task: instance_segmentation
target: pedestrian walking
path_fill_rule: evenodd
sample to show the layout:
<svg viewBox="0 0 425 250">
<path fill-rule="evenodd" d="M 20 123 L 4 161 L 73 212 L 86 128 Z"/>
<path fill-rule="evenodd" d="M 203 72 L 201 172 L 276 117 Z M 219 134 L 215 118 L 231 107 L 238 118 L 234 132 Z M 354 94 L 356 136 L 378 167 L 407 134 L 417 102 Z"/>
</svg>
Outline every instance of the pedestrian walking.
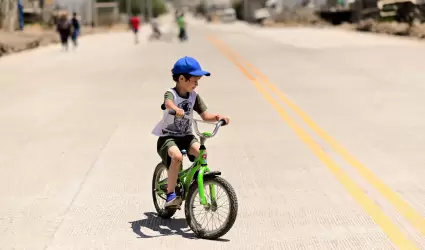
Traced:
<svg viewBox="0 0 425 250">
<path fill-rule="evenodd" d="M 62 14 L 59 19 L 57 25 L 57 31 L 59 34 L 61 42 L 62 48 L 63 50 L 67 51 L 68 49 L 68 41 L 71 34 L 71 24 L 68 19 L 66 14 Z"/>
<path fill-rule="evenodd" d="M 151 39 L 155 38 L 158 39 L 160 38 L 162 34 L 159 28 L 159 24 L 157 18 L 157 14 L 154 14 L 152 19 L 150 23 L 151 23 L 152 31 L 152 33 L 150 37 Z"/>
<path fill-rule="evenodd" d="M 140 19 L 136 16 L 132 16 L 130 19 L 130 25 L 135 37 L 135 42 L 136 44 L 139 43 L 138 32 L 139 31 Z"/>
<path fill-rule="evenodd" d="M 72 33 L 71 38 L 73 42 L 74 47 L 75 49 L 78 45 L 78 41 L 77 41 L 80 34 L 80 30 L 81 26 L 80 25 L 80 21 L 78 19 L 77 14 L 75 11 L 71 20 L 72 28 Z"/>
<path fill-rule="evenodd" d="M 179 29 L 179 37 L 180 41 L 184 41 L 187 40 L 187 35 L 186 24 L 184 18 L 184 13 L 181 13 L 177 20 L 177 22 Z"/>
</svg>

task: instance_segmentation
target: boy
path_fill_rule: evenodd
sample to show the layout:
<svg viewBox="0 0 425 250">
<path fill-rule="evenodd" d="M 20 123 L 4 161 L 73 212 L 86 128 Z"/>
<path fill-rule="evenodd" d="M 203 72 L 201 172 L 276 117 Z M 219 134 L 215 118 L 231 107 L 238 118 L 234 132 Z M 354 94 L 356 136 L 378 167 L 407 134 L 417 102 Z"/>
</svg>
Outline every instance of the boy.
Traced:
<svg viewBox="0 0 425 250">
<path fill-rule="evenodd" d="M 78 19 L 77 14 L 76 12 L 73 12 L 73 16 L 71 20 L 71 22 L 73 29 L 71 37 L 72 40 L 74 45 L 74 48 L 76 48 L 78 44 L 77 40 L 80 33 L 80 23 Z"/>
<path fill-rule="evenodd" d="M 159 25 L 157 19 L 157 15 L 155 14 L 152 19 L 151 21 L 151 25 L 154 37 L 155 36 L 157 37 L 155 38 L 160 38 L 161 34 L 161 33 L 159 29 Z"/>
<path fill-rule="evenodd" d="M 132 16 L 130 19 L 130 24 L 133 32 L 135 36 L 135 42 L 136 44 L 139 43 L 138 34 L 140 22 L 140 19 L 136 16 Z"/>
<path fill-rule="evenodd" d="M 193 118 L 193 109 L 197 112 L 204 121 L 217 121 L 224 119 L 227 125 L 230 119 L 221 115 L 208 112 L 207 107 L 199 95 L 194 90 L 198 85 L 198 81 L 203 76 L 210 76 L 210 73 L 203 70 L 197 60 L 191 57 L 183 57 L 176 62 L 172 70 L 173 79 L 176 83 L 176 86 L 165 93 L 164 100 L 165 108 L 163 118 L 155 127 L 152 132 L 154 135 L 159 136 L 157 143 L 157 151 L 168 170 L 168 176 L 167 199 L 165 204 L 165 208 L 173 206 L 180 206 L 182 202 L 181 197 L 177 197 L 174 191 L 177 183 L 177 178 L 183 158 L 181 153 L 181 149 L 188 149 L 188 154 L 197 157 L 199 153 L 200 144 L 192 132 L 191 120 L 182 118 L 185 114 Z M 176 116 L 168 115 L 169 110 L 176 110 Z"/>
<path fill-rule="evenodd" d="M 187 40 L 187 35 L 186 26 L 184 18 L 184 14 L 182 13 L 181 13 L 177 20 L 177 21 L 179 28 L 179 39 L 182 41 Z"/>
</svg>

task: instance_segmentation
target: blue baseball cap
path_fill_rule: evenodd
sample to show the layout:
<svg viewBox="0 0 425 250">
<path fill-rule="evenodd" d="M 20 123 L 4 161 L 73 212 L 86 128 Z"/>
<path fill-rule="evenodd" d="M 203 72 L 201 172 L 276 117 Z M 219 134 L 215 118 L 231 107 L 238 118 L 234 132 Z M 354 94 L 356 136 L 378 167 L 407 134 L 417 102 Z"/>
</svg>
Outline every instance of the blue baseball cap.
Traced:
<svg viewBox="0 0 425 250">
<path fill-rule="evenodd" d="M 181 58 L 175 63 L 173 68 L 172 71 L 173 74 L 187 74 L 195 76 L 210 76 L 210 73 L 206 71 L 202 70 L 202 69 L 198 61 L 194 58 L 185 56 Z"/>
</svg>

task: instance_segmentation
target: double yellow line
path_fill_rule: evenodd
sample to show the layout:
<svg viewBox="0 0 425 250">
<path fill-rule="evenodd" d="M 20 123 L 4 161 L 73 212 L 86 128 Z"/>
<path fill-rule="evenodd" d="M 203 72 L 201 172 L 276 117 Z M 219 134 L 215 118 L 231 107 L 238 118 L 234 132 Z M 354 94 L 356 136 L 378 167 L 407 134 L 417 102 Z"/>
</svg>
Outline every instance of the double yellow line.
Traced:
<svg viewBox="0 0 425 250">
<path fill-rule="evenodd" d="M 345 148 L 322 129 L 303 111 L 285 96 L 285 94 L 269 81 L 267 77 L 263 74 L 254 66 L 249 63 L 227 45 L 213 36 L 206 37 L 217 49 L 234 63 L 241 71 L 254 85 L 258 90 L 295 132 L 299 138 L 303 141 L 324 164 L 335 176 L 347 190 L 369 214 L 395 244 L 401 249 L 419 249 L 391 220 L 377 204 L 343 171 L 327 153 L 323 151 L 319 144 L 289 116 L 287 112 L 277 100 L 268 93 L 267 88 L 276 94 L 280 100 L 296 113 L 310 128 L 326 142 L 330 145 L 332 149 L 340 155 L 364 178 L 379 191 L 381 195 L 387 199 L 421 234 L 425 236 L 425 218 L 422 216 L 397 194 L 381 181 L 367 168 L 350 154 Z"/>
</svg>

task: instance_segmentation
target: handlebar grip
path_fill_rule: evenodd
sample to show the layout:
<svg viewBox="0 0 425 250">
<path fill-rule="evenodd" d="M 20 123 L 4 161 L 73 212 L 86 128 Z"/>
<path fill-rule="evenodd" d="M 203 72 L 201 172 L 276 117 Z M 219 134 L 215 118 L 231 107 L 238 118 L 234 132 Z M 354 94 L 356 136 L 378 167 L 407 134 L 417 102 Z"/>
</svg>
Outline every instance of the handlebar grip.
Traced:
<svg viewBox="0 0 425 250">
<path fill-rule="evenodd" d="M 169 113 L 171 115 L 176 115 L 176 111 L 174 110 L 169 110 L 168 114 Z M 166 110 L 166 108 L 165 104 L 162 104 L 161 107 L 162 110 Z"/>
<path fill-rule="evenodd" d="M 225 120 L 224 119 L 220 119 L 222 120 L 218 121 L 222 123 L 222 126 L 226 126 L 227 124 Z"/>
</svg>

